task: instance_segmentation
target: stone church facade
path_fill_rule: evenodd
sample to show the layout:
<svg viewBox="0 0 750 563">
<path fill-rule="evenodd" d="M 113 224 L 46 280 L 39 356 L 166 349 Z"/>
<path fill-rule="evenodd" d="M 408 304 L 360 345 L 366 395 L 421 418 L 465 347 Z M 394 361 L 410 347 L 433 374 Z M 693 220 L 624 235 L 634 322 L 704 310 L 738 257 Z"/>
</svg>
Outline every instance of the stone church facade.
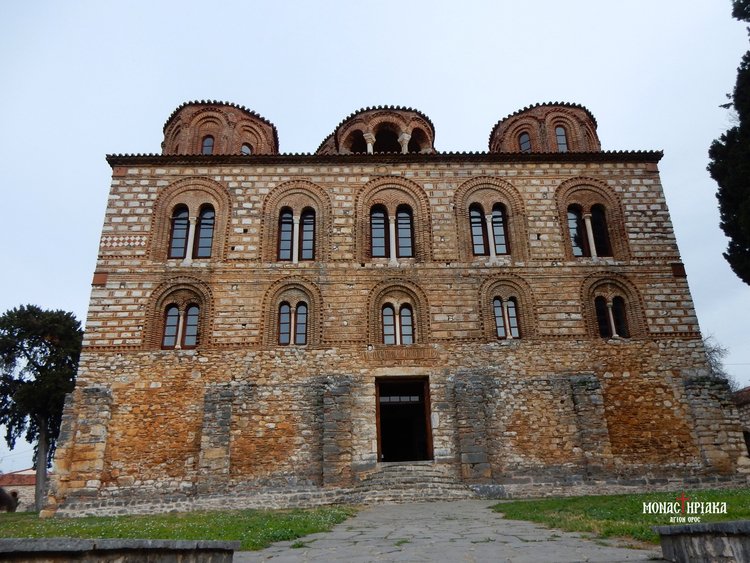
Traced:
<svg viewBox="0 0 750 563">
<path fill-rule="evenodd" d="M 659 152 L 602 152 L 594 116 L 583 106 L 563 103 L 540 104 L 514 113 L 495 124 L 485 153 L 443 153 L 434 149 L 435 127 L 424 113 L 403 107 L 366 108 L 346 117 L 312 154 L 280 154 L 277 130 L 271 122 L 244 107 L 222 102 L 187 102 L 166 121 L 161 155 L 108 155 L 113 174 L 95 273 L 77 387 L 66 404 L 50 506 L 109 508 L 129 503 L 231 498 L 273 505 L 373 499 L 390 490 L 397 497 L 480 493 L 513 496 L 652 489 L 685 483 L 734 482 L 744 453 L 741 427 L 724 383 L 709 377 L 697 320 L 658 174 Z"/>
</svg>

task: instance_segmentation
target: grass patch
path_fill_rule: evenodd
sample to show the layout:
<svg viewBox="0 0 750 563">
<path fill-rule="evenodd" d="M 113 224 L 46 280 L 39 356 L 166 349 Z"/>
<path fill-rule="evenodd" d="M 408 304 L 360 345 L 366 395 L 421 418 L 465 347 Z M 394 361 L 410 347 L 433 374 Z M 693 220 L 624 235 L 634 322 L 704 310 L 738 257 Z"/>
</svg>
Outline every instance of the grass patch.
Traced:
<svg viewBox="0 0 750 563">
<path fill-rule="evenodd" d="M 0 537 L 29 538 L 52 538 L 56 537 L 97 539 L 102 538 L 133 539 L 210 540 L 241 541 L 241 550 L 256 550 L 264 548 L 275 542 L 293 540 L 312 533 L 327 531 L 354 514 L 356 510 L 346 507 L 322 507 L 317 509 L 268 511 L 264 510 L 206 511 L 139 516 L 93 517 L 39 519 L 35 513 L 14 513 L 0 514 Z"/>
<path fill-rule="evenodd" d="M 669 514 L 643 514 L 643 502 L 675 502 L 682 491 L 678 492 L 556 498 L 501 503 L 492 507 L 494 511 L 502 513 L 509 519 L 525 520 L 544 524 L 550 527 L 577 532 L 588 532 L 602 538 L 616 537 L 631 538 L 640 542 L 658 543 L 658 535 L 651 530 L 652 526 L 673 524 Z M 690 502 L 727 502 L 727 514 L 699 514 L 702 523 L 723 521 L 750 519 L 750 487 L 741 489 L 684 491 Z"/>
</svg>

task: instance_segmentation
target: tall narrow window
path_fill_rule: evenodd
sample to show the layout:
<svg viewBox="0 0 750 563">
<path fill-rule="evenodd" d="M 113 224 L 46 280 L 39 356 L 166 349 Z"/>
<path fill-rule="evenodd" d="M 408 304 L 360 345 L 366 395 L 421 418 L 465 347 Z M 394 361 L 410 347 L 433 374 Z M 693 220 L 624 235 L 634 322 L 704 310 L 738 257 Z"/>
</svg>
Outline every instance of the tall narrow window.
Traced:
<svg viewBox="0 0 750 563">
<path fill-rule="evenodd" d="M 487 245 L 487 229 L 483 210 L 480 204 L 475 203 L 470 206 L 469 211 L 473 253 L 476 256 L 484 256 L 488 254 Z"/>
<path fill-rule="evenodd" d="M 286 345 L 290 344 L 291 338 L 291 306 L 286 302 L 280 303 L 279 312 L 279 324 L 278 328 L 279 342 L 280 345 Z"/>
<path fill-rule="evenodd" d="M 531 142 L 529 134 L 526 132 L 524 132 L 519 135 L 519 145 L 520 151 L 526 153 L 531 152 Z"/>
<path fill-rule="evenodd" d="M 597 296 L 595 299 L 595 308 L 598 330 L 601 337 L 606 338 L 612 338 L 612 331 L 610 323 L 607 302 L 605 298 L 601 296 Z"/>
<path fill-rule="evenodd" d="M 198 343 L 199 317 L 199 306 L 192 304 L 187 307 L 185 314 L 185 319 L 183 328 L 182 345 L 183 348 L 195 348 Z"/>
<path fill-rule="evenodd" d="M 205 155 L 209 155 L 213 154 L 214 148 L 214 137 L 210 135 L 206 135 L 202 140 L 202 144 L 201 153 Z"/>
<path fill-rule="evenodd" d="M 297 303 L 295 314 L 295 334 L 294 343 L 297 345 L 303 345 L 307 344 L 307 328 L 308 310 L 307 305 L 303 302 Z"/>
<path fill-rule="evenodd" d="M 247 143 L 243 143 L 241 149 L 241 154 L 244 155 L 251 155 L 253 151 L 251 145 Z"/>
<path fill-rule="evenodd" d="M 510 333 L 513 338 L 520 338 L 520 332 L 518 320 L 517 309 L 517 303 L 515 297 L 508 298 L 507 306 L 508 324 Z"/>
<path fill-rule="evenodd" d="M 565 128 L 561 126 L 557 126 L 555 129 L 557 146 L 559 152 L 568 152 L 568 145 L 567 136 Z"/>
<path fill-rule="evenodd" d="M 315 256 L 315 211 L 307 207 L 302 213 L 300 221 L 299 242 L 299 255 L 301 260 L 314 260 Z"/>
<path fill-rule="evenodd" d="M 176 347 L 179 321 L 180 316 L 179 309 L 176 305 L 171 305 L 166 308 L 164 322 L 164 329 L 162 343 L 162 348 L 167 349 L 171 349 Z"/>
<path fill-rule="evenodd" d="M 371 251 L 372 257 L 389 257 L 388 219 L 388 215 L 386 210 L 383 206 L 377 205 L 372 208 L 370 214 L 371 238 Z"/>
<path fill-rule="evenodd" d="M 573 253 L 574 257 L 581 257 L 590 255 L 588 248 L 588 240 L 583 218 L 582 209 L 577 205 L 570 205 L 567 210 L 568 224 Z"/>
<path fill-rule="evenodd" d="M 283 261 L 292 261 L 293 228 L 293 217 L 291 209 L 287 208 L 283 208 L 280 213 L 279 217 L 278 236 L 278 260 Z"/>
<path fill-rule="evenodd" d="M 593 238 L 597 256 L 612 256 L 607 224 L 605 208 L 601 204 L 597 204 L 591 207 L 591 225 L 593 233 Z"/>
<path fill-rule="evenodd" d="M 493 310 L 496 328 L 496 337 L 502 339 L 506 338 L 506 327 L 505 318 L 502 301 L 500 298 L 496 297 L 493 301 Z"/>
<path fill-rule="evenodd" d="M 201 209 L 198 220 L 197 229 L 197 236 L 195 240 L 193 256 L 196 258 L 209 258 L 212 254 L 212 245 L 215 221 L 215 211 L 211 205 L 204 205 Z"/>
<path fill-rule="evenodd" d="M 409 345 L 414 343 L 413 313 L 411 307 L 405 304 L 400 307 L 400 343 L 403 345 Z"/>
<path fill-rule="evenodd" d="M 383 343 L 387 345 L 395 345 L 396 343 L 395 311 L 393 305 L 387 304 L 382 307 L 382 321 Z"/>
<path fill-rule="evenodd" d="M 502 204 L 498 203 L 493 206 L 492 216 L 493 236 L 494 241 L 493 242 L 495 249 L 495 254 L 500 255 L 509 253 L 509 248 L 507 238 L 506 224 L 507 224 L 505 208 Z"/>
<path fill-rule="evenodd" d="M 169 258 L 184 258 L 186 255 L 189 225 L 189 212 L 187 207 L 183 205 L 179 205 L 174 208 L 171 221 L 171 231 L 169 253 Z"/>
<path fill-rule="evenodd" d="M 400 205 L 397 209 L 397 257 L 413 257 L 413 221 L 411 208 L 406 205 Z"/>
<path fill-rule="evenodd" d="M 612 308 L 613 322 L 617 335 L 623 338 L 629 338 L 630 336 L 627 322 L 625 302 L 623 298 L 619 296 L 615 296 L 612 301 Z"/>
</svg>

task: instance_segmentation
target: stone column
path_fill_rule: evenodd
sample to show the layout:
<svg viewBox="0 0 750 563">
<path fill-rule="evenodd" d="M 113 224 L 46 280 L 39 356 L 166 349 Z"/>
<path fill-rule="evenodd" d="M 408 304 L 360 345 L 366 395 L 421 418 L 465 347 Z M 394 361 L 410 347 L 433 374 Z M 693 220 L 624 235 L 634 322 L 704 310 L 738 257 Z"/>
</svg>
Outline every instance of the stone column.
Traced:
<svg viewBox="0 0 750 563">
<path fill-rule="evenodd" d="M 410 138 L 411 140 L 411 135 L 405 132 L 402 132 L 399 137 L 398 140 L 401 146 L 402 154 L 407 154 L 408 152 L 408 145 Z"/>
<path fill-rule="evenodd" d="M 374 146 L 375 138 L 374 134 L 367 132 L 369 133 L 364 133 L 363 136 L 367 144 L 367 154 L 373 154 L 374 150 Z"/>
<path fill-rule="evenodd" d="M 496 254 L 493 223 L 491 214 L 487 214 L 489 215 L 485 215 L 486 228 L 488 235 L 488 242 L 489 250 L 490 262 L 496 261 Z"/>
<path fill-rule="evenodd" d="M 592 258 L 596 258 L 597 256 L 594 237 L 593 232 L 591 221 L 591 214 L 586 212 L 583 216 L 587 238 L 589 244 L 590 254 Z"/>
<path fill-rule="evenodd" d="M 398 265 L 397 254 L 396 221 L 396 217 L 389 216 L 389 245 L 390 259 L 389 261 L 390 265 Z"/>
<path fill-rule="evenodd" d="M 197 218 L 195 217 L 189 217 L 189 225 L 187 241 L 186 245 L 185 256 L 181 265 L 184 266 L 189 266 L 192 262 L 192 256 L 194 243 Z"/>
<path fill-rule="evenodd" d="M 293 217 L 292 249 L 292 262 L 296 264 L 299 262 L 299 240 L 300 218 L 296 213 Z"/>
</svg>

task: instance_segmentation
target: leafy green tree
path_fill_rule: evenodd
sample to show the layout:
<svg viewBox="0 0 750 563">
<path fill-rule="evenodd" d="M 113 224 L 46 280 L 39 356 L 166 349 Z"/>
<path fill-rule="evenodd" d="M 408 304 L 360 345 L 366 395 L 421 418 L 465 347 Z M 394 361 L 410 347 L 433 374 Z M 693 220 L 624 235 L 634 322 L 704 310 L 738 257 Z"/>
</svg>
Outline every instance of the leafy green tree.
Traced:
<svg viewBox="0 0 750 563">
<path fill-rule="evenodd" d="M 13 448 L 17 439 L 23 435 L 28 442 L 36 442 L 34 461 L 36 469 L 36 484 L 35 499 L 36 509 L 41 510 L 46 489 L 47 469 L 54 454 L 57 438 L 59 434 L 65 395 L 73 390 L 82 343 L 83 332 L 78 321 L 72 313 L 61 311 L 47 311 L 31 304 L 6 311 L 0 318 L 0 423 L 6 427 L 6 441 L 9 447 Z"/>
<path fill-rule="evenodd" d="M 710 162 L 707 168 L 719 187 L 717 194 L 720 213 L 720 226 L 729 239 L 729 244 L 724 256 L 736 274 L 746 283 L 750 285 L 750 50 L 743 57 L 738 70 L 737 79 L 733 93 L 730 97 L 731 103 L 726 106 L 734 109 L 737 115 L 738 124 L 730 129 L 711 145 L 709 152 Z M 750 0 L 734 0 L 732 13 L 735 18 L 745 21 L 750 21 Z"/>
</svg>

